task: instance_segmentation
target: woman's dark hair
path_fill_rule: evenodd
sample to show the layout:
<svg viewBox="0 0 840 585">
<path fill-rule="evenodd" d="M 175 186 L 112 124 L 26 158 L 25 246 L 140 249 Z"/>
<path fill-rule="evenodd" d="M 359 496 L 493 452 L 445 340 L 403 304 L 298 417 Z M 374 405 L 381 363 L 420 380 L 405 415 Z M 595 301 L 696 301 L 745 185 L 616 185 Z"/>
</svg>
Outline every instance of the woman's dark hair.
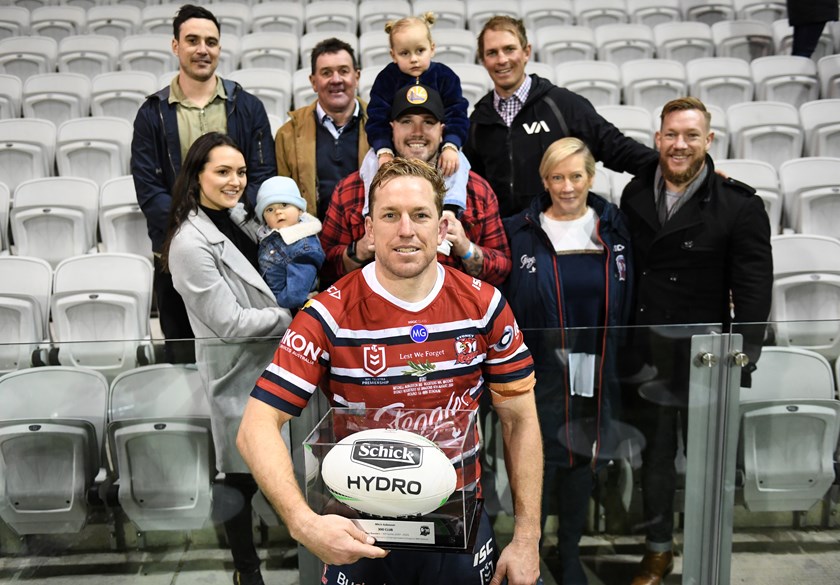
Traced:
<svg viewBox="0 0 840 585">
<path fill-rule="evenodd" d="M 201 136 L 193 142 L 180 169 L 173 186 L 167 233 L 161 252 L 161 261 L 164 269 L 168 271 L 168 255 L 171 241 L 191 212 L 198 209 L 200 194 L 199 175 L 209 160 L 210 154 L 213 149 L 220 146 L 229 146 L 239 151 L 239 147 L 233 139 L 225 133 L 211 132 Z"/>
</svg>

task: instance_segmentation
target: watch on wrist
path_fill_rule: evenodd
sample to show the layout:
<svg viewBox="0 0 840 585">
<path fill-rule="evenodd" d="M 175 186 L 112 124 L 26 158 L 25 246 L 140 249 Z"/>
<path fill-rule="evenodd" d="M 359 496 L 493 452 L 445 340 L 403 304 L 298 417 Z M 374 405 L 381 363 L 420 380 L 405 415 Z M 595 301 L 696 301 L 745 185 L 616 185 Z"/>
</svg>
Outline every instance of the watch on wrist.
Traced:
<svg viewBox="0 0 840 585">
<path fill-rule="evenodd" d="M 356 263 L 362 265 L 366 263 L 362 260 L 356 255 L 356 245 L 357 243 L 354 239 L 347 248 L 347 255 L 349 259 Z"/>
</svg>

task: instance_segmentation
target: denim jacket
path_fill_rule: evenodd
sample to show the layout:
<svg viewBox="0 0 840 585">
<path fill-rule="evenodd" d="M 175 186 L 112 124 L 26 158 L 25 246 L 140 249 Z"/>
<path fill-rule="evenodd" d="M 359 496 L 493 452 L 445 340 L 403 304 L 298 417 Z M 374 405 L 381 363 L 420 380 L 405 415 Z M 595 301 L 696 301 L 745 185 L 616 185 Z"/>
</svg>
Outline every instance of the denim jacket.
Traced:
<svg viewBox="0 0 840 585">
<path fill-rule="evenodd" d="M 260 239 L 259 248 L 259 261 L 260 273 L 274 294 L 279 306 L 292 309 L 300 308 L 307 300 L 309 292 L 315 288 L 318 272 L 324 261 L 325 255 L 317 235 L 321 230 L 320 220 L 304 212 L 299 223 L 285 228 L 271 229 L 262 225 L 257 233 Z"/>
</svg>

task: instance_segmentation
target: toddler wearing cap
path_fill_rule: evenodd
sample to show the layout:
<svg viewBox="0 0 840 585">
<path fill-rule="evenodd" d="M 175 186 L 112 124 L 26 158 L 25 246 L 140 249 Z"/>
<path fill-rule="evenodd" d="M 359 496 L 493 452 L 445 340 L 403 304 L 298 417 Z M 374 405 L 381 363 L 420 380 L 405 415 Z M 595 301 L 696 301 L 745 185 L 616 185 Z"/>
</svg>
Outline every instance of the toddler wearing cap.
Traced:
<svg viewBox="0 0 840 585">
<path fill-rule="evenodd" d="M 256 213 L 261 225 L 258 231 L 259 243 L 259 267 L 261 275 L 272 291 L 280 307 L 295 309 L 300 307 L 307 301 L 309 293 L 316 288 L 318 271 L 326 258 L 317 235 L 322 230 L 320 221 L 306 212 L 306 203 L 300 194 L 298 187 L 291 178 L 278 176 L 267 179 L 262 183 L 257 194 Z"/>
</svg>

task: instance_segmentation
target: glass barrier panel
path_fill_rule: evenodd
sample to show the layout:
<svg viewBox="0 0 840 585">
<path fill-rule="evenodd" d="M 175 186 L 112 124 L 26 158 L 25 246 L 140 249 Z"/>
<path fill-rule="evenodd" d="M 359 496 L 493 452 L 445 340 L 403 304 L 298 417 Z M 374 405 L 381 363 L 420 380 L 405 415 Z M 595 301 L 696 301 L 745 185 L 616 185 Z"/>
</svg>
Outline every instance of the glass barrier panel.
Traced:
<svg viewBox="0 0 840 585">
<path fill-rule="evenodd" d="M 810 320 L 731 325 L 732 333 L 743 335 L 750 374 L 741 378 L 739 387 L 729 389 L 738 412 L 737 449 L 733 463 L 735 467 L 733 530 L 731 550 L 731 582 L 794 583 L 832 583 L 837 581 L 837 567 L 840 562 L 840 527 L 838 523 L 838 442 L 840 435 L 840 403 L 837 392 L 838 356 L 840 352 L 840 320 Z"/>
<path fill-rule="evenodd" d="M 545 521 L 541 551 L 544 583 L 561 583 L 575 554 L 588 583 L 630 583 L 652 535 L 674 545 L 674 568 L 665 583 L 725 583 L 722 572 L 734 582 L 770 582 L 780 570 L 774 563 L 802 564 L 806 582 L 818 582 L 821 574 L 807 559 L 818 558 L 827 567 L 838 560 L 834 466 L 837 441 L 794 435 L 820 427 L 837 430 L 833 357 L 783 344 L 785 325 L 737 326 L 726 332 L 718 325 L 596 329 L 524 330 L 525 339 L 536 362 L 536 400 L 545 449 Z M 235 469 L 231 448 L 239 416 L 214 414 L 214 388 L 234 387 L 236 395 L 247 396 L 281 339 L 197 339 L 197 364 L 164 364 L 161 339 L 38 346 L 0 344 L 4 363 L 0 391 L 0 577 L 82 583 L 101 576 L 134 575 L 140 570 L 193 579 L 229 579 L 234 568 L 223 525 L 241 518 L 254 540 L 266 582 L 317 582 L 321 563 L 298 548 L 264 497 L 258 492 L 247 512 L 250 484 L 219 469 Z M 493 519 L 499 548 L 512 539 L 513 513 L 501 428 L 489 409 L 480 416 L 483 507 Z M 284 427 L 301 487 L 306 481 L 304 442 L 332 405 L 317 391 L 302 415 Z M 803 388 L 817 375 L 830 381 L 828 397 L 803 399 L 774 418 L 779 406 L 765 387 Z M 802 374 L 787 365 L 772 369 L 777 353 L 805 354 L 815 363 Z M 774 501 L 806 482 L 814 495 L 814 504 Z M 742 352 L 756 365 L 751 389 L 740 388 Z M 764 341 L 760 359 L 753 361 L 755 330 Z M 667 446 L 657 461 L 649 447 L 656 441 Z M 817 456 L 818 446 L 832 451 L 829 457 Z M 745 441 L 754 446 L 747 457 Z"/>
</svg>

